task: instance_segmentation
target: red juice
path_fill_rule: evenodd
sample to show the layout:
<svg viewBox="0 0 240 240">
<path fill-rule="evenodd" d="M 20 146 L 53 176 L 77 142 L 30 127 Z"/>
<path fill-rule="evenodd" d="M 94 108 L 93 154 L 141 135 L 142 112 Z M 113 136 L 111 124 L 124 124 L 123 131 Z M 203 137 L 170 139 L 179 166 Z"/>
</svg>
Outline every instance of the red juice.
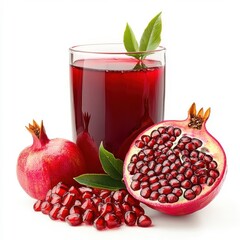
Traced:
<svg viewBox="0 0 240 240">
<path fill-rule="evenodd" d="M 102 140 L 105 148 L 117 157 L 123 159 L 131 143 L 140 132 L 153 124 L 163 120 L 164 108 L 165 78 L 165 69 L 160 62 L 149 60 L 144 60 L 144 67 L 138 67 L 136 59 L 117 59 L 113 58 L 111 59 L 91 59 L 79 60 L 70 66 L 73 105 L 76 134 L 80 134 L 84 130 L 83 114 L 89 113 L 90 117 L 88 131 L 98 147 Z"/>
</svg>

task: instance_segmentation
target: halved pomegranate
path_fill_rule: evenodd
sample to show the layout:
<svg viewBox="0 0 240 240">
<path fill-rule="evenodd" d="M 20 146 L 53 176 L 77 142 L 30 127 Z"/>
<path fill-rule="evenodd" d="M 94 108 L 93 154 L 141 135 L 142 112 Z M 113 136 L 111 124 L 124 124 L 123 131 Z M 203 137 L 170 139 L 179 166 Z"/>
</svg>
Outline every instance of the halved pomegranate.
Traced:
<svg viewBox="0 0 240 240">
<path fill-rule="evenodd" d="M 164 121 L 150 127 L 141 133 L 133 142 L 125 158 L 123 170 L 124 180 L 129 193 L 137 199 L 149 206 L 164 213 L 172 215 L 180 215 L 189 214 L 201 209 L 207 205 L 216 196 L 220 189 L 226 174 L 226 156 L 224 151 L 219 142 L 207 131 L 205 126 L 210 114 L 210 108 L 204 113 L 202 107 L 197 114 L 195 102 L 189 109 L 188 117 L 186 120 L 178 121 Z"/>
</svg>

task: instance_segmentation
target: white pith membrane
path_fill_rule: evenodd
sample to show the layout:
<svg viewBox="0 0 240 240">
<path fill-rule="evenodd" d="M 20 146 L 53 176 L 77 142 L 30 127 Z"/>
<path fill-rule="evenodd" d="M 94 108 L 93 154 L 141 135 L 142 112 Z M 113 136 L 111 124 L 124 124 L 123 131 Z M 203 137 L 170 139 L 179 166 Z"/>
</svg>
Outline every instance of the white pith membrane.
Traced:
<svg viewBox="0 0 240 240">
<path fill-rule="evenodd" d="M 151 206 L 157 205 L 157 209 L 161 205 L 164 207 L 172 207 L 181 204 L 182 206 L 186 203 L 192 205 L 196 203 L 203 206 L 209 202 L 210 194 L 216 195 L 222 179 L 225 174 L 226 168 L 225 154 L 217 140 L 208 133 L 205 127 L 205 123 L 209 115 L 203 117 L 203 112 L 199 112 L 203 119 L 202 125 L 200 129 L 196 128 L 189 128 L 188 126 L 192 113 L 196 115 L 194 107 L 189 109 L 189 117 L 183 121 L 164 121 L 159 124 L 149 128 L 135 139 L 125 159 L 124 168 L 124 180 L 127 186 L 129 192 L 138 197 L 139 200 Z M 184 178 L 184 180 L 179 181 L 181 174 Z M 187 142 L 183 144 L 182 141 L 184 138 Z M 153 136 L 150 139 L 143 136 Z M 191 143 L 196 144 L 188 144 L 189 138 Z M 136 165 L 136 155 L 138 159 Z M 160 141 L 159 139 L 166 139 Z M 202 140 L 200 142 L 196 139 Z M 164 154 L 166 159 L 163 158 Z M 183 183 L 185 180 L 185 186 Z"/>
</svg>

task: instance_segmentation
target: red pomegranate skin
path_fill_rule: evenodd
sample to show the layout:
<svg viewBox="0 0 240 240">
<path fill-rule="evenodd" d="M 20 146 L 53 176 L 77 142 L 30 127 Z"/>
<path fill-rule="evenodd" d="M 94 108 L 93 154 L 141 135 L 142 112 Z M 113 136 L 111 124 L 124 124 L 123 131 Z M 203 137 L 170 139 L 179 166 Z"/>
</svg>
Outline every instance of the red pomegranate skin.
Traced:
<svg viewBox="0 0 240 240">
<path fill-rule="evenodd" d="M 80 152 L 75 143 L 62 138 L 48 139 L 42 123 L 40 128 L 35 121 L 33 125 L 29 125 L 27 128 L 31 133 L 33 137 L 33 144 L 23 149 L 19 155 L 17 162 L 17 177 L 20 184 L 27 194 L 36 199 L 44 199 L 48 190 L 55 186 L 58 182 L 63 181 L 67 184 L 72 185 L 76 185 L 78 184 L 73 178 L 79 175 L 86 173 L 86 166 L 83 157 Z"/>
</svg>

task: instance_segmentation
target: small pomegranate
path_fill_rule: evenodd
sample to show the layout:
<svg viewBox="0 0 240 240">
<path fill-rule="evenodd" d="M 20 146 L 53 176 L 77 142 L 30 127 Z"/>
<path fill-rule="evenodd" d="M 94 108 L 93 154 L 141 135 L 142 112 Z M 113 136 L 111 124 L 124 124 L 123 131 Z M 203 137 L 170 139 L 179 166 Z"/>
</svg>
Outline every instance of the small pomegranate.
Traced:
<svg viewBox="0 0 240 240">
<path fill-rule="evenodd" d="M 204 113 L 202 108 L 197 114 L 195 102 L 189 109 L 188 118 L 182 121 L 163 121 L 150 127 L 141 133 L 133 142 L 126 156 L 123 169 L 124 181 L 130 194 L 140 201 L 153 208 L 167 214 L 174 215 L 180 215 L 189 214 L 201 209 L 211 202 L 213 198 L 217 195 L 221 187 L 226 174 L 226 156 L 224 151 L 220 144 L 206 129 L 206 123 L 210 114 L 210 108 Z"/>
<path fill-rule="evenodd" d="M 17 163 L 17 174 L 18 180 L 23 189 L 32 197 L 36 199 L 44 199 L 49 189 L 56 185 L 58 182 L 63 181 L 70 185 L 77 184 L 73 177 L 86 173 L 86 166 L 83 158 L 76 144 L 70 141 L 60 138 L 50 139 L 48 138 L 42 121 L 40 126 L 33 120 L 33 124 L 26 127 L 33 137 L 33 144 L 25 148 L 19 155 Z"/>
<path fill-rule="evenodd" d="M 88 128 L 91 116 L 87 113 L 84 113 L 83 115 L 84 129 L 77 137 L 77 139 L 76 143 L 85 159 L 87 164 L 87 172 L 90 173 L 105 173 L 105 172 L 102 167 L 99 157 L 99 151 L 98 147 L 90 135 L 88 131 Z"/>
</svg>

